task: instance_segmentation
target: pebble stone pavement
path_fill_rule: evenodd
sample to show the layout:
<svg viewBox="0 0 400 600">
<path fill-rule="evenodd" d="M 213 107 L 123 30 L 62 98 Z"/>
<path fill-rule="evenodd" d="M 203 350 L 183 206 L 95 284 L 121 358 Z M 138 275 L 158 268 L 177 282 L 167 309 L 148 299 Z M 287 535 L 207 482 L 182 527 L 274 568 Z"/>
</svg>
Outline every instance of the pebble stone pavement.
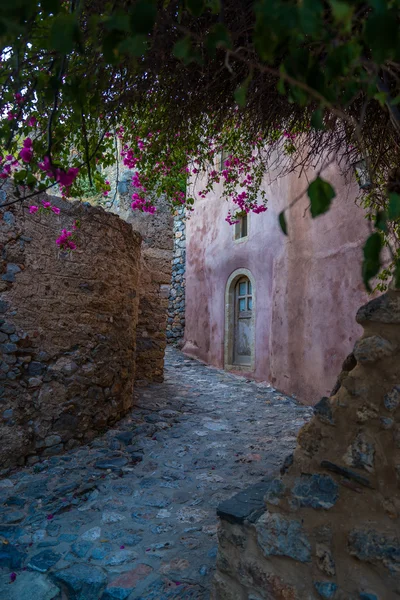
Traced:
<svg viewBox="0 0 400 600">
<path fill-rule="evenodd" d="M 286 456 L 293 450 L 297 431 L 309 418 L 312 411 L 264 384 L 258 384 L 187 358 L 177 350 L 167 349 L 165 381 L 135 391 L 136 405 L 130 414 L 103 435 L 87 445 L 48 459 L 32 467 L 11 471 L 0 482 L 0 600 L 159 600 L 176 599 L 208 600 L 217 550 L 217 504 L 245 488 L 276 472 Z"/>
</svg>

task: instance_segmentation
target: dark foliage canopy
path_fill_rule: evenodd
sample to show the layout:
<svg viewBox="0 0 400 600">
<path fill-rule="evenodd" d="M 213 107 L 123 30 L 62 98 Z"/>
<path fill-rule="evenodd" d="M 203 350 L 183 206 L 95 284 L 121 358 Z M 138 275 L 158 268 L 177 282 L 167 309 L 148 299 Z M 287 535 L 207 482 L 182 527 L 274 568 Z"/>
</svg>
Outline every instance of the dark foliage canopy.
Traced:
<svg viewBox="0 0 400 600">
<path fill-rule="evenodd" d="M 39 0 L 3 0 L 0 9 L 0 150 L 0 155 L 18 157 L 25 138 L 33 139 L 33 149 L 23 169 L 10 169 L 22 199 L 56 182 L 56 169 L 80 168 L 79 177 L 68 187 L 70 194 L 79 195 L 85 177 L 106 189 L 96 167 L 110 165 L 115 159 L 114 137 L 108 134 L 116 131 L 126 149 L 139 159 L 148 190 L 162 189 L 178 204 L 175 188 L 181 186 L 189 158 L 197 157 L 200 169 L 209 164 L 211 139 L 217 152 L 222 146 L 245 165 L 245 157 L 259 150 L 255 170 L 255 187 L 260 181 L 273 151 L 283 147 L 282 172 L 336 157 L 345 169 L 361 159 L 366 163 L 371 183 L 363 198 L 378 228 L 365 248 L 364 279 L 366 283 L 379 272 L 382 245 L 390 244 L 394 269 L 398 256 L 397 240 L 400 211 L 400 71 L 399 0 Z M 328 210 L 333 194 L 328 184 L 318 177 L 309 193 L 312 215 L 316 216 Z M 135 145 L 150 134 L 145 153 Z M 248 208 L 253 209 L 256 187 L 249 192 Z M 50 166 L 44 174 L 38 166 L 46 156 Z M 32 133 L 32 116 L 39 124 Z M 280 222 L 285 229 L 285 217 L 281 214 Z"/>
</svg>

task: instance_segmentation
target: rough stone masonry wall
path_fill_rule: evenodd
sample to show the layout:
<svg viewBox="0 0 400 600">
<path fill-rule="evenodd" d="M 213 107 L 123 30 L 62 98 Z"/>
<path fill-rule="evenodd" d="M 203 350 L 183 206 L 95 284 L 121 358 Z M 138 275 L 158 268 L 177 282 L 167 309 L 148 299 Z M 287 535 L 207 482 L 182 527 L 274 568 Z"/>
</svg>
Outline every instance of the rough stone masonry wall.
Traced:
<svg viewBox="0 0 400 600">
<path fill-rule="evenodd" d="M 126 170 L 120 173 L 115 206 L 110 209 L 115 210 L 124 220 L 131 224 L 133 228 L 141 233 L 143 240 L 142 245 L 139 306 L 136 343 L 137 350 L 136 359 L 136 385 L 163 381 L 164 359 L 166 344 L 166 325 L 169 293 L 171 278 L 171 265 L 173 245 L 173 217 L 164 199 L 160 198 L 157 202 L 157 212 L 153 215 L 132 210 L 130 205 L 132 201 L 131 197 L 133 190 L 131 183 L 133 171 Z M 110 177 L 110 182 L 114 185 L 114 178 Z M 114 197 L 112 192 L 109 197 Z"/>
<path fill-rule="evenodd" d="M 174 217 L 174 226 L 173 230 L 174 236 L 174 248 L 172 264 L 172 270 L 171 287 L 169 297 L 167 327 L 167 341 L 170 343 L 176 343 L 183 339 L 185 327 L 185 278 L 186 256 L 186 223 L 185 208 L 178 209 Z"/>
<path fill-rule="evenodd" d="M 315 409 L 315 416 L 300 432 L 294 456 L 287 459 L 280 476 L 244 492 L 220 506 L 219 547 L 213 599 L 218 600 L 309 600 L 317 599 L 350 600 L 394 600 L 400 597 L 400 292 L 390 291 L 385 295 L 371 301 L 358 311 L 357 320 L 364 328 L 363 336 L 355 345 L 354 352 L 345 363 L 332 397 L 322 399 Z"/>
<path fill-rule="evenodd" d="M 0 317 L 0 464 L 2 469 L 13 465 L 34 464 L 42 456 L 54 455 L 90 439 L 128 411 L 133 401 L 136 323 L 138 308 L 137 296 L 140 261 L 140 235 L 120 219 L 99 209 L 52 199 L 62 210 L 61 216 L 32 214 L 18 204 L 0 210 L 0 243 L 2 252 Z M 55 240 L 63 226 L 70 229 L 75 219 L 81 219 L 78 249 L 70 255 L 58 251 Z M 3 190 L 1 201 L 7 200 Z"/>
</svg>

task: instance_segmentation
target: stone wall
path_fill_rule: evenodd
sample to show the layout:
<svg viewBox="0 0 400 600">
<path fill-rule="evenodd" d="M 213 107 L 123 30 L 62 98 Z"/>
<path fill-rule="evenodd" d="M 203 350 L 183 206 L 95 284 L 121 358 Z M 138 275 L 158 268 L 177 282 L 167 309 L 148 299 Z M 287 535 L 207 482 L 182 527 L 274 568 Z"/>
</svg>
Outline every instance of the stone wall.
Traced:
<svg viewBox="0 0 400 600">
<path fill-rule="evenodd" d="M 163 382 L 164 357 L 166 345 L 166 325 L 169 293 L 171 280 L 171 266 L 173 246 L 173 217 L 164 199 L 160 198 L 157 202 L 157 211 L 154 215 L 131 210 L 131 197 L 133 190 L 131 183 L 133 172 L 125 170 L 120 172 L 115 204 L 109 209 L 114 211 L 141 233 L 143 239 L 142 246 L 139 308 L 137 330 L 137 338 L 136 381 L 137 385 L 153 382 Z M 110 177 L 111 185 L 115 185 L 114 178 Z M 114 191 L 109 196 L 113 197 Z"/>
<path fill-rule="evenodd" d="M 168 308 L 167 331 L 167 340 L 171 343 L 176 343 L 183 339 L 185 327 L 185 281 L 186 259 L 186 215 L 184 207 L 176 211 L 174 218 L 174 248 L 172 264 L 172 274 Z"/>
<path fill-rule="evenodd" d="M 140 235 L 118 217 L 98 209 L 53 198 L 53 203 L 61 208 L 61 215 L 29 214 L 28 209 L 17 204 L 0 210 L 0 243 L 2 249 L 0 319 L 1 364 L 0 369 L 0 463 L 3 468 L 16 464 L 34 464 L 42 456 L 54 455 L 90 439 L 126 413 L 132 407 L 135 354 L 135 338 L 138 307 L 138 283 L 140 264 Z M 63 227 L 70 229 L 76 218 L 83 224 L 79 232 L 78 249 L 71 254 L 59 252 L 55 240 Z M 3 190 L 1 202 L 7 201 Z"/>
<path fill-rule="evenodd" d="M 330 398 L 324 397 L 315 407 L 313 419 L 300 431 L 294 455 L 287 459 L 279 476 L 242 493 L 220 506 L 219 547 L 213 599 L 218 600 L 309 600 L 317 599 L 352 600 L 396 600 L 400 596 L 400 292 L 391 291 L 361 307 L 357 314 L 357 321 L 364 329 L 363 337 L 355 344 L 353 355 L 346 360 L 341 374 Z"/>
</svg>

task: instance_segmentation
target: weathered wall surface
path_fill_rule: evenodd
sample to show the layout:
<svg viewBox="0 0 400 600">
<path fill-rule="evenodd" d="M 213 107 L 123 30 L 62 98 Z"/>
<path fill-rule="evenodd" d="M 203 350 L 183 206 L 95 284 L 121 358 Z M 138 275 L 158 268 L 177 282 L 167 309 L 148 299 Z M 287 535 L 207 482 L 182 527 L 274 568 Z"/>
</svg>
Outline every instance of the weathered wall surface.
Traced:
<svg viewBox="0 0 400 600">
<path fill-rule="evenodd" d="M 120 176 L 120 181 L 117 192 L 117 204 L 110 210 L 115 210 L 124 220 L 131 224 L 134 230 L 139 231 L 143 238 L 142 247 L 140 284 L 139 305 L 136 345 L 136 383 L 163 382 L 164 358 L 166 343 L 166 332 L 168 301 L 171 279 L 171 265 L 173 250 L 173 216 L 162 197 L 157 203 L 157 212 L 153 215 L 132 210 L 130 206 L 133 189 L 131 183 L 133 172 L 123 171 Z"/>
<path fill-rule="evenodd" d="M 363 337 L 355 344 L 353 356 L 349 357 L 340 376 L 340 386 L 331 398 L 324 397 L 314 410 L 316 416 L 300 431 L 294 456 L 288 458 L 280 476 L 221 505 L 218 511 L 222 518 L 219 533 L 219 549 L 213 599 L 218 600 L 317 600 L 397 600 L 400 596 L 400 501 L 398 492 L 400 477 L 400 293 L 393 291 L 370 302 L 358 311 L 357 320 L 364 328 Z"/>
<path fill-rule="evenodd" d="M 138 282 L 140 266 L 140 235 L 120 219 L 102 210 L 54 199 L 53 203 L 62 209 L 61 215 L 30 215 L 27 209 L 15 204 L 0 211 L 0 242 L 2 249 L 0 319 L 1 362 L 0 373 L 0 463 L 3 468 L 13 464 L 35 463 L 39 456 L 50 456 L 90 439 L 129 410 L 133 401 L 136 326 L 138 307 Z M 75 219 L 81 219 L 78 249 L 70 255 L 58 252 L 55 240 L 63 227 L 70 229 Z"/>
<path fill-rule="evenodd" d="M 174 247 L 172 265 L 171 287 L 170 291 L 168 308 L 167 331 L 167 340 L 171 343 L 176 343 L 183 339 L 185 327 L 185 280 L 186 258 L 186 214 L 185 207 L 177 210 L 174 219 L 173 234 L 174 232 Z"/>
<path fill-rule="evenodd" d="M 194 212 L 187 224 L 186 296 L 186 323 L 184 352 L 220 368 L 224 366 L 224 337 L 225 289 L 229 276 L 238 268 L 249 269 L 255 279 L 255 368 L 249 375 L 259 380 L 267 380 L 280 390 L 298 397 L 302 401 L 312 405 L 331 390 L 343 360 L 362 331 L 354 321 L 355 310 L 367 299 L 361 279 L 362 246 L 368 234 L 368 226 L 361 209 L 354 204 L 358 186 L 353 180 L 346 183 L 333 163 L 323 173 L 323 177 L 332 183 L 337 193 L 330 211 L 314 220 L 310 216 L 306 194 L 287 214 L 289 236 L 285 238 L 278 224 L 278 214 L 309 185 L 315 175 L 311 170 L 300 177 L 295 173 L 265 184 L 269 205 L 267 213 L 249 215 L 249 233 L 247 241 L 236 243 L 233 238 L 233 228 L 224 221 L 229 207 L 220 197 L 218 188 L 204 200 L 197 198 Z M 197 181 L 198 190 L 204 187 L 202 181 Z"/>
</svg>

